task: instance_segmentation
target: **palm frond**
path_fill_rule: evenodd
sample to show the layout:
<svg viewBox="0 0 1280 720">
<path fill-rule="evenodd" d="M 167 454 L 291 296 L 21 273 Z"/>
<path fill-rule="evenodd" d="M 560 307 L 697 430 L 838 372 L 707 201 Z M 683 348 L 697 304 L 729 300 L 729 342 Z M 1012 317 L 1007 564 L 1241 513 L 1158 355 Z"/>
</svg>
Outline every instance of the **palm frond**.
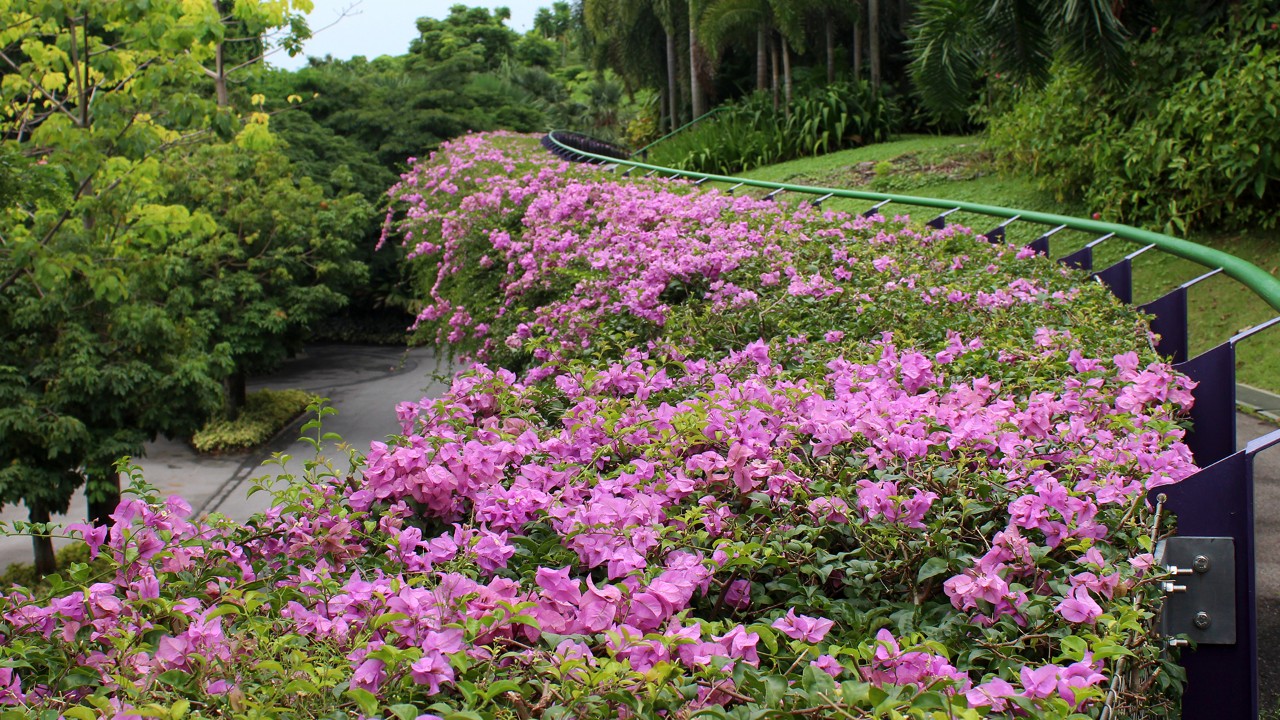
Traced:
<svg viewBox="0 0 1280 720">
<path fill-rule="evenodd" d="M 1013 76 L 1040 85 L 1047 81 L 1052 64 L 1055 44 L 1048 36 L 1046 27 L 1047 17 L 1036 0 L 993 0 L 986 14 L 984 30 L 990 40 L 996 68 Z"/>
<path fill-rule="evenodd" d="M 978 0 L 924 0 L 918 7 L 908 42 L 909 52 L 912 58 L 909 68 L 915 89 L 925 107 L 941 118 L 952 120 L 960 119 L 974 94 L 978 69 L 987 44 L 984 37 Z"/>
<path fill-rule="evenodd" d="M 738 33 L 754 32 L 761 22 L 768 22 L 768 0 L 712 0 L 703 3 L 696 32 L 699 42 L 711 57 L 718 56 L 726 41 Z"/>
<path fill-rule="evenodd" d="M 1043 0 L 1054 25 L 1054 36 L 1070 61 L 1083 67 L 1105 80 L 1118 82 L 1127 78 L 1130 70 L 1127 51 L 1128 32 L 1113 11 L 1112 0 Z"/>
</svg>

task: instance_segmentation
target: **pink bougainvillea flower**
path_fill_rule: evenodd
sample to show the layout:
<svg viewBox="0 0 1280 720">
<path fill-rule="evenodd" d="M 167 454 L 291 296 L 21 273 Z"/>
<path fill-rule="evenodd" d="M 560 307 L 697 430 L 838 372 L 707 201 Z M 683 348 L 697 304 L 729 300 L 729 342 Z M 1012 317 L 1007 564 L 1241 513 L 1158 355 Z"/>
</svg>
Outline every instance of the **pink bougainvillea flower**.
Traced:
<svg viewBox="0 0 1280 720">
<path fill-rule="evenodd" d="M 799 640 L 810 643 L 820 643 L 834 625 L 833 621 L 822 618 L 817 618 L 795 614 L 794 608 L 791 608 L 784 617 L 773 622 L 772 627 L 779 630 L 792 639 Z"/>
</svg>

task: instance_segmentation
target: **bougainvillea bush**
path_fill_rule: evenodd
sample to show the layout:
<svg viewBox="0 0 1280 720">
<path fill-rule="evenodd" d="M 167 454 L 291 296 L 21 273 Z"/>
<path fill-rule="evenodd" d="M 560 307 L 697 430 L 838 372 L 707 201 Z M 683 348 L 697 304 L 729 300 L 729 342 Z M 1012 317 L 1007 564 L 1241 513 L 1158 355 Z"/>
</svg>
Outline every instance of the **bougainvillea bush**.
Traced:
<svg viewBox="0 0 1280 720">
<path fill-rule="evenodd" d="M 189 518 L 186 504 L 141 493 L 121 506 L 111 529 L 75 528 L 101 560 L 74 567 L 44 595 L 11 590 L 0 623 L 0 701 L 20 717 L 99 717 L 143 711 L 158 717 L 578 718 L 1037 717 L 1176 715 L 1179 675 L 1150 624 L 1160 593 L 1146 492 L 1194 472 L 1179 422 L 1190 402 L 1189 383 L 1154 356 L 1144 322 L 1083 276 L 955 227 L 927 231 L 902 218 L 859 218 L 703 191 L 683 183 L 628 180 L 560 163 L 526 137 L 469 135 L 412 167 L 395 189 L 388 235 L 404 241 L 423 298 L 418 331 L 475 358 L 445 396 L 398 404 L 402 433 L 335 473 L 324 464 L 275 487 L 277 507 L 246 525 Z"/>
</svg>

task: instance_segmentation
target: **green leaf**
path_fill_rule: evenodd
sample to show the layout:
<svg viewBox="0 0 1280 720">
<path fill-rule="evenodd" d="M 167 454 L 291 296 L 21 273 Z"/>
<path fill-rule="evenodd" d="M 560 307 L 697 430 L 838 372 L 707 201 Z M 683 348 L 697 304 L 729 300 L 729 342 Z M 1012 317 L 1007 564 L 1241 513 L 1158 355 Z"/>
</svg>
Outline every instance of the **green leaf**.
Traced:
<svg viewBox="0 0 1280 720">
<path fill-rule="evenodd" d="M 412 705 L 402 703 L 389 706 L 388 710 L 400 720 L 415 720 L 420 714 L 418 708 Z"/>
<path fill-rule="evenodd" d="M 367 716 L 373 716 L 377 711 L 380 704 L 377 697 L 370 692 L 360 688 L 350 688 L 343 694 L 356 703 L 362 713 Z"/>
<path fill-rule="evenodd" d="M 500 680 L 493 683 L 487 688 L 483 694 L 484 700 L 490 700 L 508 692 L 515 692 L 521 695 L 521 685 L 515 681 L 509 680 Z"/>
<path fill-rule="evenodd" d="M 941 557 L 930 557 L 921 567 L 917 576 L 917 582 L 923 582 L 928 579 L 947 572 L 949 568 L 949 564 L 948 559 Z"/>
<path fill-rule="evenodd" d="M 378 629 L 388 624 L 410 619 L 407 614 L 399 612 L 390 612 L 382 614 L 375 618 L 371 625 L 372 629 Z"/>
<path fill-rule="evenodd" d="M 316 694 L 320 692 L 315 684 L 305 679 L 294 679 L 284 686 L 282 692 L 285 694 L 295 694 L 299 695 Z"/>
</svg>

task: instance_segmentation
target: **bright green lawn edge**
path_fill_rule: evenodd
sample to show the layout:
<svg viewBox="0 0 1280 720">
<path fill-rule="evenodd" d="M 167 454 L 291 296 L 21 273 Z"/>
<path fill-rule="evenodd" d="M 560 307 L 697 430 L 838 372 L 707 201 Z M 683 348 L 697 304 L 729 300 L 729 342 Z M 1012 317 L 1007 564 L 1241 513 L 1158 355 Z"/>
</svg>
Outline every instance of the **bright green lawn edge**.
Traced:
<svg viewBox="0 0 1280 720">
<path fill-rule="evenodd" d="M 898 140 L 759 168 L 742 174 L 743 178 L 806 185 L 823 185 L 875 191 L 870 185 L 840 182 L 842 171 L 863 162 L 891 161 L 909 153 L 965 152 L 984 142 L 977 136 L 905 136 Z M 1236 282 L 1220 275 L 1192 287 L 1189 299 L 1191 351 L 1195 354 L 1214 347 L 1240 331 L 1270 319 L 1277 314 L 1265 301 L 1244 289 Z M 912 185 L 910 194 L 1089 218 L 1091 209 L 1038 188 L 1030 176 L 999 174 L 992 169 L 972 179 Z M 1237 232 L 1195 232 L 1185 239 L 1246 259 L 1274 276 L 1280 275 L 1280 231 L 1251 229 Z M 1165 253 L 1150 251 L 1135 259 L 1134 301 L 1140 303 L 1150 301 L 1174 286 L 1205 273 L 1203 266 Z M 1237 373 L 1239 381 L 1280 394 L 1280 352 L 1276 352 L 1279 330 L 1270 330 L 1241 342 L 1237 347 Z M 1054 257 L 1066 255 L 1093 239 L 1094 235 L 1064 230 L 1053 237 L 1051 249 Z M 1135 250 L 1129 243 L 1114 242 L 1095 247 L 1095 267 L 1102 268 Z M 952 222 L 968 225 L 981 232 L 997 222 L 993 218 L 957 213 L 947 218 Z M 1028 223 L 1016 223 L 1009 231 L 1010 240 L 1030 240 L 1046 228 Z M 868 202 L 831 198 L 823 207 L 858 212 L 869 206 Z"/>
</svg>

